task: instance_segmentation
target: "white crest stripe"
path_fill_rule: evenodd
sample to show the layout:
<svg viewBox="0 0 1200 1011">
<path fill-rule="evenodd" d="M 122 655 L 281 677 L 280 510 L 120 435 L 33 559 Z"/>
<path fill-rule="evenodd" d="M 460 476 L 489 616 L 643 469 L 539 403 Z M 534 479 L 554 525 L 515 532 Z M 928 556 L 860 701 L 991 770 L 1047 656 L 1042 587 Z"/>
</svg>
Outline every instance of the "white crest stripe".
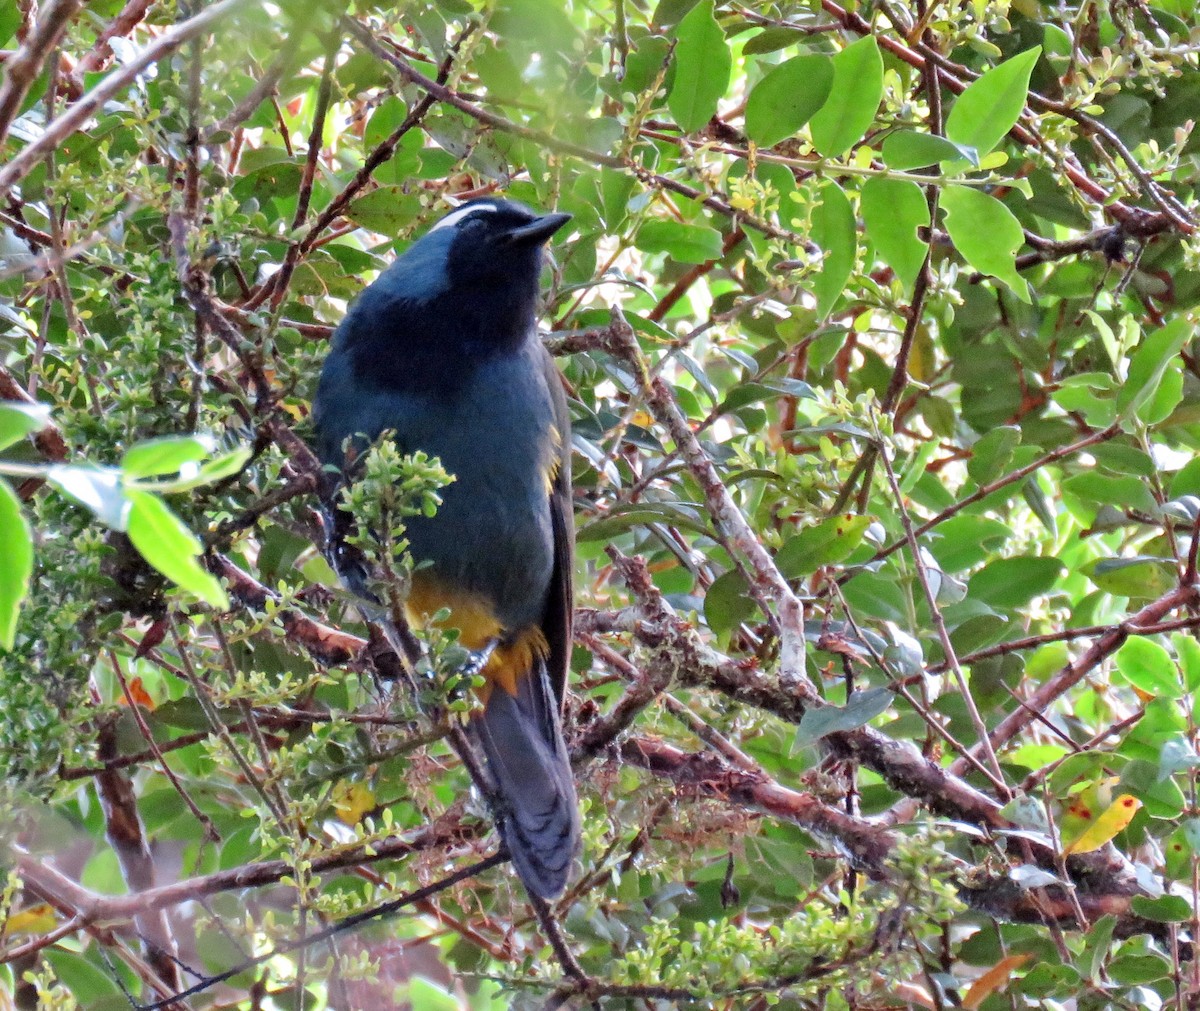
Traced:
<svg viewBox="0 0 1200 1011">
<path fill-rule="evenodd" d="M 448 214 L 434 225 L 429 231 L 431 233 L 443 228 L 452 227 L 475 212 L 495 212 L 499 209 L 495 205 L 485 203 L 461 207 Z"/>
</svg>

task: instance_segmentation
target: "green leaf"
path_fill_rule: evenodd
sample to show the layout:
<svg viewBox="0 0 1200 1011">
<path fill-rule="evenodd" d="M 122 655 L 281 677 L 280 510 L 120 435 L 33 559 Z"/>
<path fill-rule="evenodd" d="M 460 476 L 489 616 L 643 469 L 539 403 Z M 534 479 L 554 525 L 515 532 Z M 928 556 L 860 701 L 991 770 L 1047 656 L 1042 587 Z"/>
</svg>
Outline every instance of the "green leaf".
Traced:
<svg viewBox="0 0 1200 1011">
<path fill-rule="evenodd" d="M 946 122 L 946 135 L 953 143 L 974 149 L 980 159 L 993 149 L 1016 123 L 1025 103 L 1032 69 L 1041 53 L 1039 46 L 1017 55 L 989 70 L 967 88 L 954 103 Z"/>
<path fill-rule="evenodd" d="M 814 146 L 821 155 L 828 158 L 838 157 L 863 137 L 873 122 L 883 94 L 883 62 L 875 37 L 867 35 L 842 50 L 832 58 L 834 73 L 830 97 L 812 119 L 810 125 Z"/>
<path fill-rule="evenodd" d="M 1158 764 L 1158 779 L 1162 781 L 1182 771 L 1200 767 L 1200 756 L 1188 738 L 1181 734 L 1164 742 L 1160 750 Z"/>
<path fill-rule="evenodd" d="M 1177 567 L 1172 560 L 1152 557 L 1128 557 L 1099 559 L 1083 567 L 1082 571 L 1102 590 L 1115 596 L 1123 596 L 1135 600 L 1154 600 L 1171 589 L 1178 581 Z"/>
<path fill-rule="evenodd" d="M 1116 396 L 1119 417 L 1126 418 L 1135 413 L 1153 397 L 1168 367 L 1184 345 L 1193 335 L 1192 325 L 1186 317 L 1179 317 L 1145 337 L 1131 358 L 1127 378 Z"/>
<path fill-rule="evenodd" d="M 854 266 L 857 249 L 857 240 L 855 218 L 849 201 L 842 189 L 835 183 L 829 182 L 820 188 L 821 201 L 813 210 L 811 232 L 811 238 L 826 254 L 819 272 L 813 280 L 813 292 L 817 299 L 816 314 L 822 318 L 827 316 L 843 293 Z"/>
<path fill-rule="evenodd" d="M 723 33 L 714 16 L 714 0 L 703 0 L 685 16 L 676 29 L 677 44 L 674 52 L 675 74 L 668 100 L 669 108 L 681 130 L 689 133 L 705 126 L 716 112 L 719 101 L 727 88 L 732 67 L 732 58 Z"/>
<path fill-rule="evenodd" d="M 55 975 L 82 1007 L 93 1008 L 104 998 L 121 998 L 121 992 L 114 980 L 103 970 L 79 954 L 58 948 L 48 948 L 41 954 L 52 968 Z"/>
<path fill-rule="evenodd" d="M 0 478 L 0 648 L 9 649 L 13 648 L 20 606 L 27 593 L 33 570 L 33 548 L 31 532 L 22 511 L 20 501 L 8 483 Z"/>
<path fill-rule="evenodd" d="M 1076 964 L 1081 974 L 1087 979 L 1096 979 L 1108 956 L 1117 919 L 1113 914 L 1106 914 L 1093 924 L 1091 929 L 1085 935 L 1083 953 Z"/>
<path fill-rule="evenodd" d="M 892 704 L 893 694 L 888 688 L 879 687 L 852 693 L 845 707 L 827 706 L 806 709 L 797 730 L 793 749 L 808 745 L 832 733 L 851 731 L 863 726 L 886 710 Z"/>
<path fill-rule="evenodd" d="M 1146 480 L 1131 476 L 1116 476 L 1092 472 L 1086 472 L 1072 476 L 1061 483 L 1061 490 L 1065 497 L 1073 497 L 1096 506 L 1108 506 L 1153 512 L 1157 505 Z"/>
<path fill-rule="evenodd" d="M 776 67 L 766 74 L 750 93 L 745 110 L 745 127 L 748 136 L 761 145 L 771 146 L 795 134 L 822 106 L 830 94 L 834 73 L 832 61 L 823 54 L 797 56 Z"/>
<path fill-rule="evenodd" d="M 865 182 L 861 194 L 861 206 L 867 238 L 874 244 L 880 255 L 892 269 L 906 291 L 910 292 L 924 262 L 927 246 L 918 236 L 918 230 L 929 225 L 930 220 L 928 203 L 920 187 L 912 181 L 874 177 Z"/>
<path fill-rule="evenodd" d="M 1036 596 L 1045 594 L 1054 589 L 1064 566 L 1057 558 L 1020 556 L 998 559 L 986 565 L 972 576 L 969 582 L 969 598 L 999 608 L 1018 608 Z"/>
<path fill-rule="evenodd" d="M 428 979 L 415 975 L 411 978 L 408 988 L 408 1001 L 413 1011 L 456 1011 L 462 1006 L 457 997 Z"/>
<path fill-rule="evenodd" d="M 22 22 L 21 8 L 14 4 L 0 8 L 0 46 L 4 45 L 13 39 L 13 34 L 20 26 Z"/>
<path fill-rule="evenodd" d="M 1169 979 L 1171 974 L 1171 964 L 1166 958 L 1152 954 L 1132 954 L 1118 956 L 1110 961 L 1106 968 L 1109 976 L 1118 983 L 1129 986 L 1147 984 Z"/>
<path fill-rule="evenodd" d="M 128 519 L 128 534 L 135 547 L 149 563 L 174 582 L 217 609 L 229 607 L 228 597 L 216 579 L 197 562 L 203 546 L 187 527 L 157 496 L 138 489 L 129 489 L 127 495 L 131 506 Z"/>
<path fill-rule="evenodd" d="M 46 405 L 11 402 L 0 402 L 0 451 L 45 427 L 50 423 L 50 409 Z"/>
<path fill-rule="evenodd" d="M 1014 426 L 1000 426 L 982 435 L 971 448 L 971 457 L 967 463 L 968 475 L 978 484 L 982 486 L 1002 475 L 1012 459 L 1012 455 L 1021 440 L 1021 430 Z"/>
<path fill-rule="evenodd" d="M 754 55 L 774 52 L 792 45 L 804 42 L 808 37 L 805 33 L 799 30 L 790 28 L 768 28 L 744 43 L 742 49 L 743 55 Z"/>
<path fill-rule="evenodd" d="M 1014 534 L 1009 526 L 993 518 L 964 512 L 936 526 L 936 536 L 931 538 L 929 548 L 943 570 L 948 573 L 964 571 L 980 563 L 1002 546 Z"/>
<path fill-rule="evenodd" d="M 91 510 L 101 522 L 113 529 L 124 530 L 128 519 L 129 505 L 121 480 L 120 474 L 116 469 L 67 465 L 58 465 L 50 468 L 46 479 L 56 488 L 68 496 Z"/>
<path fill-rule="evenodd" d="M 892 169 L 900 171 L 926 167 L 944 161 L 955 159 L 964 159 L 978 167 L 978 157 L 973 148 L 962 146 L 940 136 L 906 130 L 900 130 L 889 134 L 884 140 L 881 151 L 884 162 Z"/>
<path fill-rule="evenodd" d="M 1187 692 L 1194 692 L 1200 688 L 1200 644 L 1191 636 L 1180 632 L 1176 632 L 1171 634 L 1171 640 L 1179 665 Z"/>
<path fill-rule="evenodd" d="M 1178 829 L 1169 836 L 1164 847 L 1166 870 L 1167 876 L 1174 879 L 1190 878 L 1192 858 L 1194 854 L 1200 853 L 1200 819 L 1190 818 L 1184 821 Z"/>
<path fill-rule="evenodd" d="M 705 622 L 716 635 L 723 635 L 736 628 L 754 614 L 756 606 L 751 596 L 745 579 L 739 570 L 731 569 L 720 576 L 712 583 L 705 594 L 704 601 Z"/>
<path fill-rule="evenodd" d="M 1159 922 L 1182 922 L 1192 919 L 1192 907 L 1185 898 L 1179 895 L 1167 894 L 1153 898 L 1146 896 L 1135 896 L 1132 900 L 1132 910 L 1136 915 Z"/>
<path fill-rule="evenodd" d="M 1114 658 L 1117 668 L 1130 684 L 1150 695 L 1172 699 L 1180 697 L 1183 691 L 1182 684 L 1170 655 L 1164 647 L 1144 636 L 1135 636 L 1128 639 L 1117 652 Z"/>
<path fill-rule="evenodd" d="M 132 446 L 122 457 L 121 468 L 127 478 L 136 478 L 176 473 L 189 463 L 194 464 L 208 456 L 215 448 L 215 441 L 209 435 L 188 435 L 167 437 L 145 441 Z"/>
<path fill-rule="evenodd" d="M 662 219 L 646 221 L 639 229 L 637 235 L 637 247 L 646 252 L 663 252 L 679 262 L 699 264 L 720 258 L 722 250 L 722 235 L 713 228 Z"/>
<path fill-rule="evenodd" d="M 421 210 L 419 197 L 405 191 L 409 187 L 395 186 L 382 186 L 368 192 L 354 200 L 346 211 L 346 217 L 370 231 L 387 236 L 397 236 L 410 226 Z"/>
<path fill-rule="evenodd" d="M 238 448 L 207 461 L 190 475 L 155 483 L 152 489 L 158 493 L 175 493 L 218 482 L 236 474 L 243 468 L 252 455 L 251 447 L 238 447 Z"/>
<path fill-rule="evenodd" d="M 870 516 L 843 514 L 828 518 L 802 530 L 783 544 L 776 556 L 776 562 L 783 574 L 790 579 L 795 578 L 815 572 L 820 566 L 835 564 L 844 560 L 859 546 L 867 530 L 873 521 Z"/>
<path fill-rule="evenodd" d="M 1137 411 L 1138 418 L 1148 426 L 1155 426 L 1167 420 L 1183 400 L 1184 388 L 1184 370 L 1182 362 L 1177 358 L 1169 361 L 1165 370 L 1154 392 Z"/>
<path fill-rule="evenodd" d="M 968 263 L 983 274 L 993 275 L 1011 288 L 1021 301 L 1030 302 L 1028 286 L 1016 271 L 1015 254 L 1025 240 L 1020 223 L 1010 210 L 994 197 L 968 187 L 951 185 L 944 188 L 941 199 L 946 215 L 946 227 L 955 246 Z"/>
</svg>

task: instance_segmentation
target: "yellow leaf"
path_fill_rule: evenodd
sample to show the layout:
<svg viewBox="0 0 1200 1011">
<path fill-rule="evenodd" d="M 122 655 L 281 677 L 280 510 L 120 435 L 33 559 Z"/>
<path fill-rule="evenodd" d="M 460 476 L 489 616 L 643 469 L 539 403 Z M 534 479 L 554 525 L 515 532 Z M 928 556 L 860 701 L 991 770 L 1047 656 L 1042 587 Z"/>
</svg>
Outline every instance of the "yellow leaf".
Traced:
<svg viewBox="0 0 1200 1011">
<path fill-rule="evenodd" d="M 153 698 L 146 689 L 142 677 L 135 677 L 129 683 L 129 698 L 123 695 L 118 701 L 119 705 L 128 706 L 130 697 L 138 705 L 153 712 L 156 706 Z"/>
<path fill-rule="evenodd" d="M 332 796 L 332 804 L 339 820 L 350 827 L 356 825 L 366 813 L 374 809 L 376 805 L 375 795 L 366 784 L 361 782 L 353 783 L 343 780 L 334 785 Z"/>
<path fill-rule="evenodd" d="M 970 1011 L 975 1011 L 986 998 L 995 992 L 1011 978 L 1012 973 L 1030 958 L 1030 954 L 1017 954 L 1002 959 L 973 982 L 963 999 L 962 1006 Z"/>
<path fill-rule="evenodd" d="M 1110 806 L 1097 817 L 1093 824 L 1084 831 L 1063 850 L 1065 855 L 1094 851 L 1109 841 L 1129 824 L 1142 805 L 1141 801 L 1132 795 L 1122 794 L 1116 798 Z"/>
<path fill-rule="evenodd" d="M 1096 782 L 1092 782 L 1074 789 L 1070 796 L 1064 802 L 1064 807 L 1061 815 L 1060 834 L 1061 839 L 1074 839 L 1080 835 L 1097 820 L 1098 816 L 1113 803 L 1115 796 L 1115 788 L 1119 782 L 1118 777 L 1109 777 Z"/>
<path fill-rule="evenodd" d="M 0 936 L 9 937 L 19 934 L 40 934 L 50 930 L 58 923 L 54 908 L 48 903 L 40 903 L 24 909 L 9 916 L 0 929 Z"/>
</svg>

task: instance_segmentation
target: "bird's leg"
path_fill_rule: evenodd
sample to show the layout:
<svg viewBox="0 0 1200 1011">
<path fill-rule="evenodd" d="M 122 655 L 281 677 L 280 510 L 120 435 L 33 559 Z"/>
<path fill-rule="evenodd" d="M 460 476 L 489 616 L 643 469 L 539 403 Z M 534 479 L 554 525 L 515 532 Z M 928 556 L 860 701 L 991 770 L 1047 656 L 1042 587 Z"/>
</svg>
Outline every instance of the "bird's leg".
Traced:
<svg viewBox="0 0 1200 1011">
<path fill-rule="evenodd" d="M 494 637 L 484 644 L 480 650 L 469 652 L 467 661 L 460 669 L 460 675 L 472 680 L 483 671 L 500 641 L 499 637 Z"/>
</svg>

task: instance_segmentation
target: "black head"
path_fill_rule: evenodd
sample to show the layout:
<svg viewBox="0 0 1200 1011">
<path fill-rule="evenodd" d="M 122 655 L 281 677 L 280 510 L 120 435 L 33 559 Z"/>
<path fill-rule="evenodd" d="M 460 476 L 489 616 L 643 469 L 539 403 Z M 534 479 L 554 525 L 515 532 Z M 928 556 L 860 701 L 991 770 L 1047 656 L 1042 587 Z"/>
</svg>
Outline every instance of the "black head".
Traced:
<svg viewBox="0 0 1200 1011">
<path fill-rule="evenodd" d="M 535 338 L 543 248 L 547 240 L 571 218 L 565 213 L 537 214 L 520 203 L 492 198 L 469 201 L 446 214 L 372 283 L 352 307 L 336 337 L 335 350 L 348 354 L 358 381 L 400 389 L 440 390 L 457 386 L 462 370 L 496 355 L 508 353 Z"/>
<path fill-rule="evenodd" d="M 552 235 L 571 219 L 571 215 L 563 213 L 540 215 L 518 202 L 492 198 L 479 198 L 465 203 L 448 213 L 431 228 L 423 242 L 442 244 L 450 232 L 445 264 L 451 288 L 473 290 L 499 285 L 516 287 L 523 295 L 536 294 L 543 258 L 543 247 Z"/>
</svg>

